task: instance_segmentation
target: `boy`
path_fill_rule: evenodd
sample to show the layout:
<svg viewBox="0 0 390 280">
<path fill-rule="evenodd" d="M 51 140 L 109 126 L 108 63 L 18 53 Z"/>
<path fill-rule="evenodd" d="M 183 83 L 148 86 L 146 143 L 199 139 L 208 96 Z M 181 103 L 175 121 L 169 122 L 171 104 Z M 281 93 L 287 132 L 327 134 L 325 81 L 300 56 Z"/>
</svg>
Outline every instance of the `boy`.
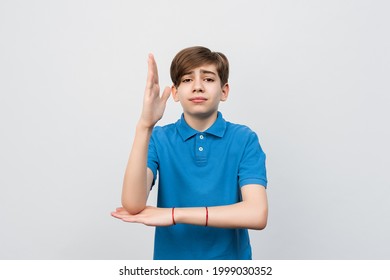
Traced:
<svg viewBox="0 0 390 280">
<path fill-rule="evenodd" d="M 265 189 L 267 184 L 265 165 L 265 157 L 255 133 L 245 126 L 226 122 L 218 110 L 219 103 L 227 99 L 229 92 L 228 76 L 229 66 L 227 58 L 221 53 L 212 51 L 203 47 L 190 47 L 179 52 L 172 61 L 171 68 L 172 88 L 166 87 L 160 97 L 157 67 L 153 55 L 149 54 L 147 83 L 144 96 L 143 109 L 136 128 L 135 138 L 125 173 L 122 194 L 122 208 L 118 208 L 112 215 L 127 222 L 134 222 L 156 227 L 155 238 L 154 259 L 251 259 L 251 249 L 247 228 L 260 230 L 266 227 L 268 211 L 267 198 Z M 175 102 L 180 102 L 183 109 L 182 118 L 175 123 L 161 127 L 155 127 L 156 123 L 162 118 L 167 101 L 171 93 Z M 159 182 L 157 207 L 146 206 L 148 194 L 157 177 L 157 170 L 159 175 Z"/>
</svg>

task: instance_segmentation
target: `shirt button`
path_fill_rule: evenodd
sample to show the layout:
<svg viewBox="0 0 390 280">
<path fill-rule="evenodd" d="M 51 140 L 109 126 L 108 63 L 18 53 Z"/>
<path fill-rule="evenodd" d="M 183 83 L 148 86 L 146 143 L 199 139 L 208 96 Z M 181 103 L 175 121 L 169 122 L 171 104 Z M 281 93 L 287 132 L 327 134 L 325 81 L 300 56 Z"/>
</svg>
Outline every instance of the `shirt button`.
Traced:
<svg viewBox="0 0 390 280">
<path fill-rule="evenodd" d="M 203 151 L 203 147 L 199 147 L 199 151 L 202 152 Z"/>
<path fill-rule="evenodd" d="M 200 135 L 200 139 L 204 139 L 204 136 L 202 135 Z"/>
</svg>

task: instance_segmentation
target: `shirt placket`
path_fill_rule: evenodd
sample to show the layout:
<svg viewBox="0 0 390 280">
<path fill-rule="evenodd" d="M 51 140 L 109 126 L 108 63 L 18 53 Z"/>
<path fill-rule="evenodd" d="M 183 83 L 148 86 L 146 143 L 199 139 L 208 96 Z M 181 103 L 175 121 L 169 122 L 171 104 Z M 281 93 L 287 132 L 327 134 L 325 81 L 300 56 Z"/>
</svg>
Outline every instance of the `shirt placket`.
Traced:
<svg viewBox="0 0 390 280">
<path fill-rule="evenodd" d="M 206 135 L 203 133 L 198 133 L 196 136 L 195 145 L 195 149 L 196 163 L 199 165 L 203 165 L 207 164 L 207 160 L 208 148 Z"/>
</svg>

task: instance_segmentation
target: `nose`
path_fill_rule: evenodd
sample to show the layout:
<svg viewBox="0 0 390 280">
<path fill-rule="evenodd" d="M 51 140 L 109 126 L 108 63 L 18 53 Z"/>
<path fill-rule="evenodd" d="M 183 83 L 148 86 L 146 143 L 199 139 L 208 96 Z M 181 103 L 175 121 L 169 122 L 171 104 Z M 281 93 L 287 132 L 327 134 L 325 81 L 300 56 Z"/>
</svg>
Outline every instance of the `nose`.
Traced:
<svg viewBox="0 0 390 280">
<path fill-rule="evenodd" d="M 198 78 L 199 79 L 195 79 L 194 82 L 193 92 L 195 93 L 198 92 L 204 92 L 204 88 L 203 85 L 202 80 Z"/>
</svg>

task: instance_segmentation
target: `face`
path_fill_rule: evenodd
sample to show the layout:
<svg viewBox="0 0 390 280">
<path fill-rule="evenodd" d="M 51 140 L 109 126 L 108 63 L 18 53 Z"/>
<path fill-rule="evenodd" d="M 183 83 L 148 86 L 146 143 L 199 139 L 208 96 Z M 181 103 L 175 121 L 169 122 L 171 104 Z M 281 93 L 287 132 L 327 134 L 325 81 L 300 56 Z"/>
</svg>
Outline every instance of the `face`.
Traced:
<svg viewBox="0 0 390 280">
<path fill-rule="evenodd" d="M 181 78 L 179 87 L 172 86 L 172 95 L 174 100 L 181 103 L 185 115 L 190 117 L 201 118 L 206 118 L 216 114 L 218 110 L 218 106 L 221 101 L 225 101 L 227 99 L 229 91 L 229 84 L 222 85 L 215 66 L 211 64 L 209 65 L 204 65 L 194 69 L 188 73 L 187 73 Z"/>
</svg>

